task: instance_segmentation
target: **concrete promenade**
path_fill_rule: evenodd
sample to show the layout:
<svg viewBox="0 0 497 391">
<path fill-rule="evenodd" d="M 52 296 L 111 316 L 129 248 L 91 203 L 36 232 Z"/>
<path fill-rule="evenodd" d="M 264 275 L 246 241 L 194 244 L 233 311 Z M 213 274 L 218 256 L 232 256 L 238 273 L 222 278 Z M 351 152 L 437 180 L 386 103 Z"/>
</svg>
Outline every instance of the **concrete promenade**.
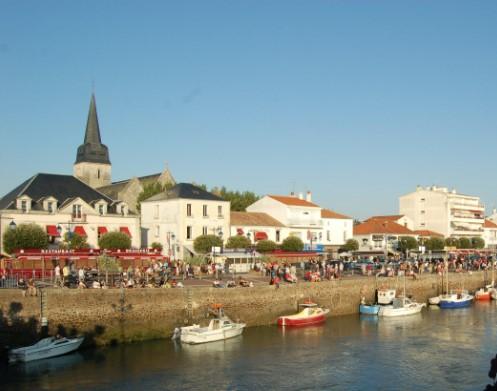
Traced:
<svg viewBox="0 0 497 391">
<path fill-rule="evenodd" d="M 361 295 L 372 301 L 376 287 L 397 288 L 400 294 L 403 288 L 403 278 L 392 277 L 383 278 L 352 276 L 337 280 L 317 282 L 300 282 L 296 284 L 282 284 L 279 288 L 268 285 L 267 278 L 258 274 L 247 278 L 253 281 L 255 286 L 251 288 L 211 288 L 212 280 L 194 280 L 186 282 L 185 288 L 91 289 L 83 290 L 46 288 L 42 304 L 41 297 L 23 297 L 20 289 L 0 289 L 0 336 L 9 337 L 17 333 L 34 334 L 38 329 L 42 311 L 48 322 L 50 333 L 59 332 L 85 334 L 89 342 L 97 345 L 169 337 L 174 328 L 189 323 L 206 323 L 208 308 L 215 303 L 224 304 L 226 313 L 233 319 L 245 322 L 250 326 L 274 324 L 278 316 L 295 312 L 299 302 L 308 298 L 330 309 L 330 317 L 357 313 Z M 406 293 L 419 301 L 425 301 L 430 297 L 441 293 L 442 285 L 441 277 L 435 274 L 422 274 L 417 279 L 407 278 L 406 283 Z M 483 271 L 459 274 L 451 273 L 450 289 L 463 288 L 472 291 L 484 285 L 487 277 Z"/>
</svg>

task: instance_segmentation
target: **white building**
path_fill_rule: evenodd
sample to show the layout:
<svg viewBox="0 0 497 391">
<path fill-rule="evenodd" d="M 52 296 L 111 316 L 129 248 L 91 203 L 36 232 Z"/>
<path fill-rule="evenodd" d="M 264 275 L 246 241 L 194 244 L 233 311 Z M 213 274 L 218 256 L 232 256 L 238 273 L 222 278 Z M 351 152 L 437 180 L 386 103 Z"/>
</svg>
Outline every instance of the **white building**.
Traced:
<svg viewBox="0 0 497 391">
<path fill-rule="evenodd" d="M 50 243 L 56 245 L 68 232 L 86 236 L 89 247 L 98 248 L 98 240 L 101 235 L 110 231 L 121 231 L 131 236 L 132 247 L 140 249 L 140 229 L 138 216 L 129 212 L 127 203 L 115 201 L 97 191 L 73 176 L 52 174 L 37 174 L 27 180 L 0 199 L 0 249 L 3 253 L 3 234 L 10 226 L 34 223 L 42 227 L 47 233 Z"/>
<path fill-rule="evenodd" d="M 483 234 L 483 238 L 485 242 L 485 247 L 488 248 L 497 249 L 497 225 L 495 222 L 488 219 L 485 219 L 483 226 L 484 233 Z"/>
<path fill-rule="evenodd" d="M 193 243 L 195 238 L 201 235 L 210 234 L 218 235 L 224 240 L 230 236 L 230 202 L 223 199 L 194 185 L 186 183 L 179 183 L 169 190 L 151 197 L 141 203 L 141 212 L 142 228 L 144 232 L 143 239 L 149 247 L 152 242 L 158 242 L 162 244 L 165 251 L 174 259 L 183 259 L 188 255 L 194 255 Z"/>
<path fill-rule="evenodd" d="M 340 214 L 328 209 L 322 209 L 321 214 L 323 225 L 323 229 L 322 234 L 320 234 L 321 239 L 320 242 L 322 244 L 327 248 L 336 250 L 340 247 L 345 244 L 347 240 L 353 238 L 353 218 Z"/>
<path fill-rule="evenodd" d="M 365 253 L 376 253 L 381 254 L 396 253 L 399 237 L 406 236 L 410 236 L 417 239 L 417 235 L 405 226 L 390 220 L 369 219 L 355 226 L 353 230 L 354 234 L 354 238 L 359 242 L 359 251 Z"/>
<path fill-rule="evenodd" d="M 481 202 L 479 197 L 460 194 L 454 190 L 450 191 L 445 187 L 433 187 L 417 187 L 416 191 L 399 197 L 399 212 L 412 220 L 414 225 L 414 230 L 430 230 L 441 233 L 446 237 L 483 237 L 484 210 L 484 206 Z"/>
<path fill-rule="evenodd" d="M 265 213 L 255 212 L 244 212 L 232 211 L 230 214 L 230 222 L 231 226 L 230 231 L 230 236 L 243 235 L 250 239 L 253 244 L 260 240 L 270 240 L 279 243 L 286 237 L 287 229 L 282 223 Z"/>
</svg>

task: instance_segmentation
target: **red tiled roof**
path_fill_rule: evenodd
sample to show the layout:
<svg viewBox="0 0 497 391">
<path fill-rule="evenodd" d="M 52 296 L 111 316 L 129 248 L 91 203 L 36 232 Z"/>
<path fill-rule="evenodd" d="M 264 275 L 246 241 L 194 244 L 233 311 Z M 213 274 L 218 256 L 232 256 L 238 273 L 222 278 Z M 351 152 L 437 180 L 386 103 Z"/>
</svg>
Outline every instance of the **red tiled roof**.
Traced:
<svg viewBox="0 0 497 391">
<path fill-rule="evenodd" d="M 414 233 L 420 236 L 429 237 L 444 237 L 444 235 L 440 233 L 434 231 L 428 230 L 415 230 Z M 497 224 L 496 227 L 497 229 Z"/>
<path fill-rule="evenodd" d="M 496 224 L 493 222 L 487 219 L 485 219 L 484 222 L 483 227 L 486 228 L 497 228 L 497 224 Z"/>
<path fill-rule="evenodd" d="M 377 216 L 373 216 L 365 220 L 366 221 L 376 220 L 385 221 L 392 221 L 394 222 L 398 220 L 403 217 L 405 216 L 403 215 L 381 215 Z"/>
<path fill-rule="evenodd" d="M 384 221 L 378 220 L 372 219 L 374 220 L 368 220 L 358 225 L 354 226 L 353 231 L 354 235 L 382 234 L 388 233 L 393 234 L 398 234 L 413 235 L 414 232 L 403 226 L 394 222 L 390 221 Z"/>
<path fill-rule="evenodd" d="M 351 217 L 344 215 L 338 213 L 328 209 L 322 209 L 321 212 L 321 216 L 322 218 L 337 219 L 351 219 Z"/>
<path fill-rule="evenodd" d="M 299 199 L 298 197 L 288 196 L 268 195 L 268 197 L 272 198 L 275 200 L 287 205 L 294 206 L 320 207 L 319 206 L 311 202 L 307 201 L 303 199 Z"/>
</svg>

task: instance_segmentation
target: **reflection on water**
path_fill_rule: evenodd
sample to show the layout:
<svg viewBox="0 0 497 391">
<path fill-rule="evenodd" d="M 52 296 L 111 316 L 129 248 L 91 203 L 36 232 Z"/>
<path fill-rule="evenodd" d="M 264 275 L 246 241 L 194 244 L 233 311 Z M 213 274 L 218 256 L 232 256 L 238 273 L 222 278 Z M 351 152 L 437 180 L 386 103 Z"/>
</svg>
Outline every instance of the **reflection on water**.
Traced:
<svg viewBox="0 0 497 391">
<path fill-rule="evenodd" d="M 295 328 L 271 326 L 246 329 L 243 335 L 229 340 L 200 345 L 181 345 L 168 340 L 157 341 L 85 351 L 64 357 L 2 369 L 2 389 L 57 390 L 77 389 L 118 390 L 126 389 L 171 390 L 181 389 L 196 390 L 246 390 L 269 389 L 299 390 L 303 389 L 374 390 L 481 390 L 486 383 L 489 361 L 497 352 L 497 305 L 492 303 L 478 303 L 471 308 L 454 310 L 427 309 L 420 314 L 404 317 L 387 319 L 372 317 L 349 316 L 329 319 L 326 325 Z"/>
</svg>

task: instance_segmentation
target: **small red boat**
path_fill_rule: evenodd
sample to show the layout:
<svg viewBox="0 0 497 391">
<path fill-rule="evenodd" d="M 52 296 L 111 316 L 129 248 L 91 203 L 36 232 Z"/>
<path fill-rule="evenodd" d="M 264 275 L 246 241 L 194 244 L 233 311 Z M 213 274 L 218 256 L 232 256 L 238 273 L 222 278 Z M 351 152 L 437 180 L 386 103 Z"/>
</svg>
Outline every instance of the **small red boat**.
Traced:
<svg viewBox="0 0 497 391">
<path fill-rule="evenodd" d="M 494 288 L 481 288 L 475 292 L 475 300 L 482 301 L 490 301 L 492 297 L 491 298 L 492 289 Z"/>
<path fill-rule="evenodd" d="M 304 308 L 298 313 L 293 315 L 286 316 L 282 316 L 278 318 L 278 326 L 297 326 L 312 325 L 322 323 L 326 320 L 326 315 L 329 311 L 329 309 L 324 309 L 311 302 L 307 302 L 299 305 Z"/>
</svg>

